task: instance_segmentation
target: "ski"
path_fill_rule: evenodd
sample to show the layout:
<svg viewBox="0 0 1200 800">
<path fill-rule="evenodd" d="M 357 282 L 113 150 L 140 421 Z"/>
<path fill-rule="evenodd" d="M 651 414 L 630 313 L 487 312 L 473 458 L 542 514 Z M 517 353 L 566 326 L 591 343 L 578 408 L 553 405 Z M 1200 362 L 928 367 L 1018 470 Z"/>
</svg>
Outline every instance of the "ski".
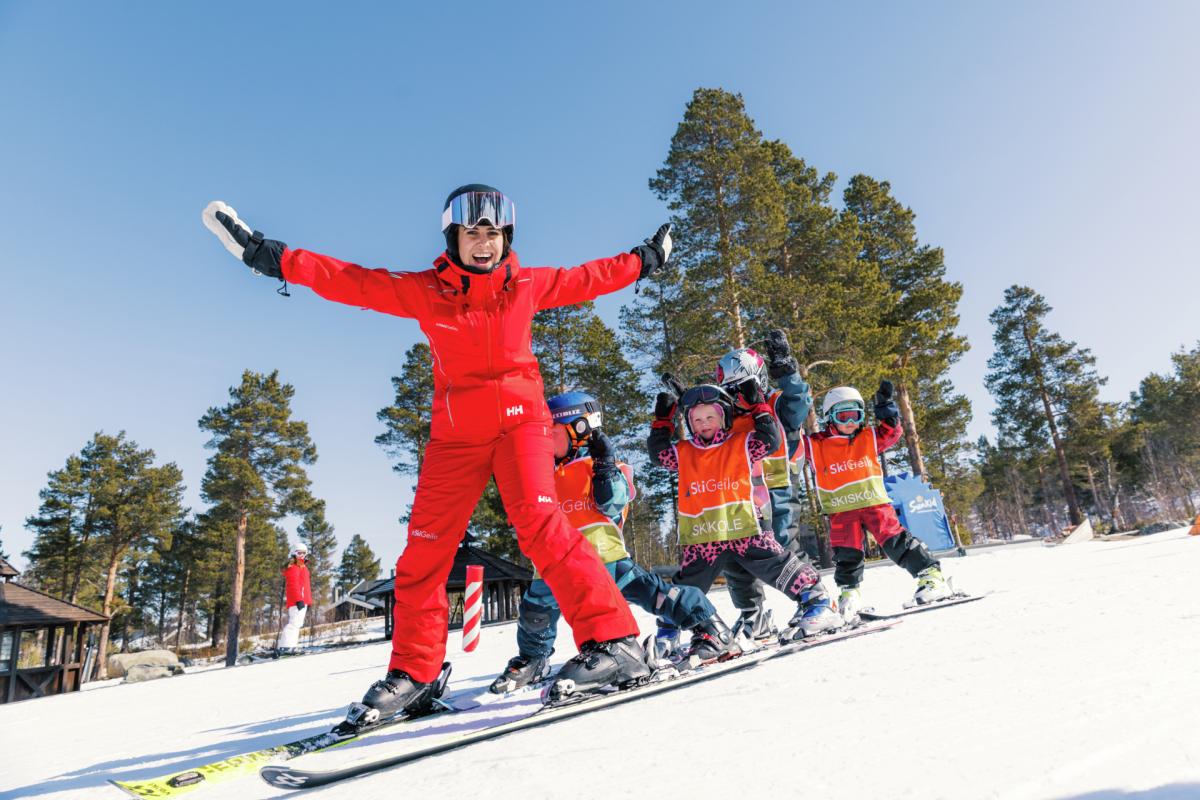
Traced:
<svg viewBox="0 0 1200 800">
<path fill-rule="evenodd" d="M 294 741 L 247 753 L 242 753 L 185 770 L 149 779 L 125 781 L 113 780 L 108 781 L 130 796 L 142 798 L 170 798 L 179 796 L 203 787 L 246 777 L 265 764 L 284 761 L 346 744 L 397 726 L 441 715 L 465 712 L 509 698 L 537 691 L 540 685 L 534 684 L 503 695 L 491 694 L 486 688 L 465 690 L 437 699 L 431 708 L 420 713 L 401 714 L 351 732 L 339 732 L 339 727 Z"/>
<path fill-rule="evenodd" d="M 958 592 L 946 599 L 920 605 L 907 606 L 898 611 L 889 613 L 878 612 L 871 608 L 863 609 L 859 613 L 860 618 L 867 621 L 880 621 L 897 619 L 909 615 L 976 601 L 984 598 L 987 594 L 974 595 Z"/>
<path fill-rule="evenodd" d="M 780 656 L 796 653 L 827 644 L 886 630 L 899 624 L 900 620 L 884 620 L 809 639 L 766 646 L 734 658 L 703 665 L 681 672 L 671 667 L 658 671 L 648 682 L 631 688 L 571 697 L 558 704 L 539 705 L 528 713 L 498 724 L 480 729 L 447 734 L 402 753 L 365 759 L 335 769 L 309 770 L 289 763 L 264 765 L 259 771 L 262 778 L 277 789 L 304 789 L 322 786 L 411 762 L 433 755 L 531 728 L 554 723 L 565 719 L 743 670 Z"/>
</svg>

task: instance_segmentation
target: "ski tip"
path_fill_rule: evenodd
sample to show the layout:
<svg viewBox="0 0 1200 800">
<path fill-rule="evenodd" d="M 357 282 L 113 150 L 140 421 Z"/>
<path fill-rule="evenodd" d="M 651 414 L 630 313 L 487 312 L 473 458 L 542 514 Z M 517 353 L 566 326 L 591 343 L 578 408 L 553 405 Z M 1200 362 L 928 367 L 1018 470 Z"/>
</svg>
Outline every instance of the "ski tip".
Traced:
<svg viewBox="0 0 1200 800">
<path fill-rule="evenodd" d="M 275 765 L 267 765 L 259 769 L 260 777 L 269 784 L 277 788 L 288 789 L 303 789 L 308 782 L 308 777 L 286 767 Z"/>
</svg>

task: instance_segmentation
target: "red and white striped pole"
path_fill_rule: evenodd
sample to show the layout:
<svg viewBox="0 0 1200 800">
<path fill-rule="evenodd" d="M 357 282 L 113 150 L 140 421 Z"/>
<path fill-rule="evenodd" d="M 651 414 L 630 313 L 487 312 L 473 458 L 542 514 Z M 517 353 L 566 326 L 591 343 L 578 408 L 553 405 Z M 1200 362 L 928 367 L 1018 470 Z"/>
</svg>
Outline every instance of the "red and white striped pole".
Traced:
<svg viewBox="0 0 1200 800">
<path fill-rule="evenodd" d="M 466 652 L 472 652 L 479 643 L 482 614 L 483 575 L 483 565 L 467 565 L 466 570 L 466 587 L 464 605 L 462 649 Z"/>
</svg>

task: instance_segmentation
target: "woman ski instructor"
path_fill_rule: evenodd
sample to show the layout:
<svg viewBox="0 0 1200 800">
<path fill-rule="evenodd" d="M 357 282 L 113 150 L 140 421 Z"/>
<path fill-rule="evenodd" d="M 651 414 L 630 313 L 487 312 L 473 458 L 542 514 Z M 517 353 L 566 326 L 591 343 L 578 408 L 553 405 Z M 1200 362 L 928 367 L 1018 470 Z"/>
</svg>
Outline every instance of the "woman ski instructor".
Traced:
<svg viewBox="0 0 1200 800">
<path fill-rule="evenodd" d="M 530 347 L 533 314 L 543 309 L 576 304 L 625 287 L 664 265 L 670 254 L 669 224 L 628 253 L 567 268 L 523 268 L 511 247 L 515 225 L 515 204 L 494 187 L 474 183 L 454 190 L 446 200 L 441 220 L 447 248 L 428 270 L 408 273 L 366 268 L 267 239 L 241 221 L 233 209 L 216 200 L 203 211 L 204 222 L 228 250 L 259 274 L 310 287 L 325 299 L 417 320 L 431 347 L 434 375 L 431 433 L 420 470 L 405 549 L 396 563 L 393 649 L 387 676 L 371 685 L 353 719 L 363 725 L 427 703 L 438 693 L 447 638 L 448 606 L 445 585 L 457 547 L 489 478 L 494 477 L 523 552 L 532 560 L 560 604 L 581 652 L 557 673 L 549 697 L 631 682 L 648 675 L 631 611 L 595 551 L 568 521 L 555 499 L 551 426 L 538 365 Z"/>
</svg>

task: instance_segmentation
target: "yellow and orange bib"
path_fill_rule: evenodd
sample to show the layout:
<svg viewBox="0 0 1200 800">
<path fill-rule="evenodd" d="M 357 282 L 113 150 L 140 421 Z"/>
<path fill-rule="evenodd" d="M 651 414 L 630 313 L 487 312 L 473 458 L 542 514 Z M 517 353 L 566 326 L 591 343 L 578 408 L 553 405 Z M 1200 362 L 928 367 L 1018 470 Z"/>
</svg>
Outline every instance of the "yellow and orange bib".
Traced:
<svg viewBox="0 0 1200 800">
<path fill-rule="evenodd" d="M 748 433 L 732 433 L 722 444 L 704 448 L 688 440 L 676 443 L 678 463 L 678 515 L 680 542 L 684 545 L 739 539 L 755 535 L 760 531 L 753 497 L 752 466 L 747 447 Z"/>
<path fill-rule="evenodd" d="M 623 540 L 622 529 L 628 510 L 628 505 L 621 516 L 621 526 L 614 524 L 613 520 L 600 511 L 593 499 L 592 476 L 592 458 L 582 457 L 557 467 L 554 472 L 556 493 L 561 508 L 571 524 L 594 546 L 602 561 L 606 564 L 629 557 Z M 631 503 L 636 495 L 631 467 L 619 462 L 618 467 L 628 483 Z"/>
<path fill-rule="evenodd" d="M 884 484 L 874 428 L 866 428 L 853 438 L 839 435 L 810 439 L 812 464 L 818 497 L 822 513 L 829 514 L 891 503 Z"/>
</svg>

